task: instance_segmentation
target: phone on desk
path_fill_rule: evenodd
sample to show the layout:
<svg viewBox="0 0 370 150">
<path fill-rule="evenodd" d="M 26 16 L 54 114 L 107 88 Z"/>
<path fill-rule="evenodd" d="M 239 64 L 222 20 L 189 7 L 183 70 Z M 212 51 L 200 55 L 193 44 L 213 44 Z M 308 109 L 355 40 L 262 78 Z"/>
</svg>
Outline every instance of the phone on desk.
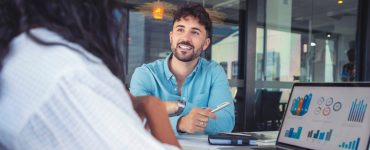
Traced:
<svg viewBox="0 0 370 150">
<path fill-rule="evenodd" d="M 230 104 L 230 102 L 226 102 L 222 103 L 216 107 L 216 108 L 211 111 L 213 113 L 214 113 L 224 108 Z"/>
</svg>

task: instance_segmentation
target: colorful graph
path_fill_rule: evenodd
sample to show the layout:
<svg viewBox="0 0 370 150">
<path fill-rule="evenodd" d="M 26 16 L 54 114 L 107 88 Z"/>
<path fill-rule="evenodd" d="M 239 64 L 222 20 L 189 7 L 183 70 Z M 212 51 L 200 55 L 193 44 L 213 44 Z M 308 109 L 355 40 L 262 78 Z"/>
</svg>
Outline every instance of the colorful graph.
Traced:
<svg viewBox="0 0 370 150">
<path fill-rule="evenodd" d="M 353 122 L 363 122 L 363 121 L 367 107 L 367 105 L 368 104 L 364 103 L 364 100 L 358 101 L 356 98 L 356 100 L 352 102 L 352 104 L 348 118 L 348 121 Z"/>
<path fill-rule="evenodd" d="M 314 110 L 314 114 L 317 115 L 323 116 L 325 117 L 330 115 L 334 112 L 338 112 L 340 111 L 342 107 L 342 103 L 338 101 L 336 101 L 333 97 L 329 97 L 325 98 L 326 97 L 320 97 L 317 101 L 317 106 Z"/>
<path fill-rule="evenodd" d="M 358 150 L 359 145 L 360 141 L 360 138 L 358 138 L 354 140 L 346 143 L 347 142 L 341 142 L 343 143 L 339 145 L 339 148 L 346 149 L 354 150 Z"/>
<path fill-rule="evenodd" d="M 324 141 L 330 141 L 333 131 L 331 128 L 329 132 L 323 132 L 319 130 L 315 130 L 317 131 L 315 133 L 314 130 L 311 130 L 308 132 L 308 136 L 306 137 L 311 138 Z"/>
<path fill-rule="evenodd" d="M 290 128 L 289 130 L 286 130 L 285 135 L 285 137 L 294 138 L 295 139 L 299 139 L 302 131 L 302 127 L 298 127 L 298 128 L 297 132 L 294 132 L 294 128 Z"/>
<path fill-rule="evenodd" d="M 298 96 L 293 102 L 292 106 L 290 110 L 290 112 L 294 115 L 298 116 L 302 116 L 306 114 L 308 111 L 309 106 L 312 98 L 312 93 L 308 94 L 303 97 Z"/>
</svg>

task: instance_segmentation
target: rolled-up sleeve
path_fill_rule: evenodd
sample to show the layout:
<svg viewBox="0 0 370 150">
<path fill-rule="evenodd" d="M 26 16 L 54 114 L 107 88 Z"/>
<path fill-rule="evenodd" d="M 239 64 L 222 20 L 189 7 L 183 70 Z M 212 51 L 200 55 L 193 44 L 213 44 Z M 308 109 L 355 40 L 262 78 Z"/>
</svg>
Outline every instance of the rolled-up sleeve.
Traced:
<svg viewBox="0 0 370 150">
<path fill-rule="evenodd" d="M 235 110 L 232 96 L 230 91 L 228 82 L 227 77 L 223 69 L 219 66 L 218 66 L 213 70 L 212 74 L 214 75 L 214 79 L 212 79 L 212 83 L 208 105 L 208 107 L 215 109 L 214 108 L 218 107 L 216 106 L 224 102 L 230 102 L 230 105 L 215 113 L 217 117 L 217 119 L 209 119 L 209 122 L 207 127 L 205 131 L 206 133 L 225 132 L 229 132 L 233 130 L 235 123 Z"/>
<path fill-rule="evenodd" d="M 151 73 L 149 71 L 146 67 L 142 66 L 143 67 L 136 68 L 132 76 L 130 84 L 130 93 L 135 96 L 142 96 L 153 95 L 153 93 L 151 91 L 152 87 L 150 86 L 153 84 L 147 84 L 153 82 L 150 76 Z"/>
</svg>

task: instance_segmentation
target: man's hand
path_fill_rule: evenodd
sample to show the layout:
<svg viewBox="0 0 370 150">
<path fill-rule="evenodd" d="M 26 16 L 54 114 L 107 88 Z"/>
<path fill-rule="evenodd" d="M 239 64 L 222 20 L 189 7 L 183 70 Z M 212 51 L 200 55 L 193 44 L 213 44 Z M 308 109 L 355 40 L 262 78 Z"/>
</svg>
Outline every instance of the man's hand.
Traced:
<svg viewBox="0 0 370 150">
<path fill-rule="evenodd" d="M 216 115 L 210 111 L 213 111 L 209 108 L 205 109 L 199 108 L 195 108 L 191 110 L 189 114 L 179 119 L 178 124 L 178 130 L 189 133 L 204 132 L 205 128 L 206 128 L 208 123 L 208 119 L 211 118 L 216 119 Z"/>
</svg>

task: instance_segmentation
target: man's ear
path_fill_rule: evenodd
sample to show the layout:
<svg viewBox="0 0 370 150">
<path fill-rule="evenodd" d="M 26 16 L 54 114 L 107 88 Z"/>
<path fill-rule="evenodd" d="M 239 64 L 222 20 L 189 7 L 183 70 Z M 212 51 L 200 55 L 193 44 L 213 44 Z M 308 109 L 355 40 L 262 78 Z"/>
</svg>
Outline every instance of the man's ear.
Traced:
<svg viewBox="0 0 370 150">
<path fill-rule="evenodd" d="M 204 43 L 203 46 L 203 51 L 207 49 L 210 44 L 211 41 L 210 38 L 207 38 Z"/>
<path fill-rule="evenodd" d="M 171 30 L 169 33 L 169 38 L 170 42 L 172 42 L 172 38 L 173 32 Z"/>
</svg>

